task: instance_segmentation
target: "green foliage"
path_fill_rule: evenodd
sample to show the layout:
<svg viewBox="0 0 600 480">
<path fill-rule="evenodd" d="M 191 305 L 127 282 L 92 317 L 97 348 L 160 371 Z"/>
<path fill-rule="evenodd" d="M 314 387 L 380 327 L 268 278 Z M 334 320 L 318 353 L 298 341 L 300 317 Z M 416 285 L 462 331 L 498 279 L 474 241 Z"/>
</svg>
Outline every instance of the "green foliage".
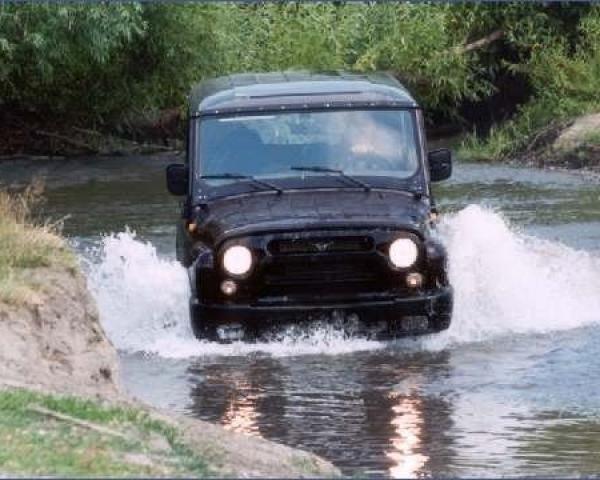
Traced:
<svg viewBox="0 0 600 480">
<path fill-rule="evenodd" d="M 577 22 L 574 35 L 578 39 L 571 44 L 568 37 L 559 35 L 549 28 L 529 31 L 529 57 L 521 64 L 511 66 L 527 74 L 533 91 L 533 96 L 525 105 L 521 106 L 516 117 L 492 130 L 487 138 L 482 139 L 472 135 L 466 139 L 462 151 L 464 157 L 479 160 L 497 160 L 517 154 L 537 135 L 544 130 L 560 124 L 573 117 L 600 110 L 600 8 L 594 5 Z"/>
<path fill-rule="evenodd" d="M 320 70 L 345 69 L 361 71 L 384 70 L 391 71 L 413 88 L 428 107 L 449 110 L 460 100 L 489 92 L 489 85 L 484 81 L 476 81 L 475 76 L 479 69 L 473 56 L 462 54 L 456 47 L 461 45 L 468 33 L 469 25 L 455 21 L 454 7 L 450 5 L 376 4 L 345 4 L 340 6 L 329 4 L 268 4 L 257 6 L 221 6 L 218 11 L 217 31 L 220 51 L 224 53 L 220 70 L 224 72 L 304 68 Z"/>
<path fill-rule="evenodd" d="M 0 6 L 0 97 L 4 102 L 39 111 L 101 121 L 107 121 L 133 109 L 159 108 L 181 104 L 190 85 L 201 78 L 219 73 L 300 68 L 318 69 L 391 70 L 415 90 L 428 107 L 449 111 L 461 100 L 490 92 L 489 85 L 476 74 L 481 70 L 475 55 L 463 55 L 457 47 L 466 40 L 477 16 L 466 22 L 457 21 L 456 8 L 448 5 L 374 4 L 281 4 L 176 5 L 102 4 L 92 6 L 74 5 L 33 4 Z"/>
<path fill-rule="evenodd" d="M 589 132 L 583 136 L 582 140 L 586 145 L 599 146 L 600 146 L 600 131 L 593 131 Z"/>
<path fill-rule="evenodd" d="M 112 93 L 103 80 L 113 75 L 122 61 L 125 48 L 143 34 L 142 8 L 137 5 L 72 5 L 68 6 L 47 4 L 1 5 L 0 10 L 0 97 L 5 102 L 11 102 L 59 113 L 66 111 L 76 104 L 101 105 Z"/>
<path fill-rule="evenodd" d="M 107 121 L 132 109 L 156 108 L 181 102 L 190 83 L 205 74 L 210 74 L 215 50 L 211 31 L 210 8 L 178 5 L 173 6 L 128 4 L 67 5 L 30 3 L 22 5 L 0 5 L 0 98 L 3 103 L 52 115 L 67 115 L 71 120 L 81 118 L 87 121 Z"/>
<path fill-rule="evenodd" d="M 333 5 L 327 4 L 268 4 L 264 5 L 222 5 L 218 8 L 216 29 L 219 51 L 223 53 L 219 70 L 223 73 L 242 71 L 262 71 L 295 68 L 335 69 L 343 67 L 336 35 L 338 30 L 341 10 Z"/>
<path fill-rule="evenodd" d="M 215 19 L 214 7 L 202 5 L 147 4 L 144 8 L 142 15 L 144 27 L 144 36 L 127 52 L 127 69 L 120 74 L 135 87 L 136 107 L 141 109 L 170 107 L 183 103 L 191 85 L 202 78 L 216 74 L 218 55 L 216 40 L 213 30 Z"/>
<path fill-rule="evenodd" d="M 204 77 L 233 72 L 287 69 L 312 69 L 389 70 L 405 82 L 427 109 L 458 119 L 461 103 L 486 99 L 501 87 L 496 80 L 507 73 L 524 77 L 534 97 L 507 126 L 494 129 L 487 144 L 470 138 L 471 150 L 492 158 L 509 154 L 529 139 L 532 133 L 547 123 L 593 108 L 598 104 L 600 57 L 600 7 L 591 5 L 518 3 L 496 4 L 327 3 L 185 4 L 30 4 L 0 4 L 0 102 L 16 110 L 39 112 L 66 122 L 111 125 L 131 114 L 181 106 L 190 86 Z M 481 47 L 463 48 L 499 30 L 504 38 Z"/>
<path fill-rule="evenodd" d="M 365 10 L 358 10 L 358 29 L 347 28 L 354 34 L 348 43 L 352 46 L 351 54 L 346 57 L 352 60 L 351 67 L 361 70 L 391 70 L 411 88 L 429 108 L 444 110 L 454 110 L 453 106 L 465 99 L 476 99 L 479 95 L 489 93 L 489 85 L 483 80 L 477 80 L 477 74 L 480 68 L 473 55 L 465 55 L 459 49 L 467 38 L 470 27 L 469 22 L 455 22 L 454 9 L 452 5 L 379 4 Z"/>
</svg>

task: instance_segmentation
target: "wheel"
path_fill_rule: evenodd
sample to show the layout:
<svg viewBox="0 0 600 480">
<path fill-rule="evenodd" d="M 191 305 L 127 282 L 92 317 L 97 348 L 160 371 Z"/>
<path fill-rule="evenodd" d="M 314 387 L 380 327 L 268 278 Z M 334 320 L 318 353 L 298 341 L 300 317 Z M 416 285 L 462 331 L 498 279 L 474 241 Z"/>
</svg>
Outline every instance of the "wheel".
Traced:
<svg viewBox="0 0 600 480">
<path fill-rule="evenodd" d="M 207 325 L 207 323 L 203 321 L 202 317 L 195 306 L 192 300 L 190 300 L 190 319 L 192 331 L 195 337 L 199 340 L 207 340 L 212 342 L 219 341 L 219 338 L 215 327 Z"/>
</svg>

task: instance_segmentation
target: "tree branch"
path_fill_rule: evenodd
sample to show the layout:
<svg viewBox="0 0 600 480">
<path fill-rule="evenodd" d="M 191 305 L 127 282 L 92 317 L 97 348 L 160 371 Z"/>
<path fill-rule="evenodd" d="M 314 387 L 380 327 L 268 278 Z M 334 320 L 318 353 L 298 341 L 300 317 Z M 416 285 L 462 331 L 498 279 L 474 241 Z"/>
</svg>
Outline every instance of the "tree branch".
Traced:
<svg viewBox="0 0 600 480">
<path fill-rule="evenodd" d="M 496 30 L 490 34 L 480 39 L 465 45 L 458 46 L 454 48 L 455 53 L 463 54 L 478 49 L 480 49 L 502 38 L 505 34 L 503 30 Z"/>
<path fill-rule="evenodd" d="M 43 136 L 56 139 L 75 147 L 85 150 L 91 153 L 95 153 L 98 152 L 98 149 L 86 143 L 58 134 L 52 132 L 48 132 L 43 130 L 34 130 L 33 132 L 37 135 Z"/>
<path fill-rule="evenodd" d="M 117 437 L 128 440 L 128 436 L 118 431 L 84 420 L 83 420 L 42 407 L 38 405 L 30 405 L 26 408 L 33 412 L 51 417 L 52 418 L 73 424 L 103 434 Z"/>
</svg>

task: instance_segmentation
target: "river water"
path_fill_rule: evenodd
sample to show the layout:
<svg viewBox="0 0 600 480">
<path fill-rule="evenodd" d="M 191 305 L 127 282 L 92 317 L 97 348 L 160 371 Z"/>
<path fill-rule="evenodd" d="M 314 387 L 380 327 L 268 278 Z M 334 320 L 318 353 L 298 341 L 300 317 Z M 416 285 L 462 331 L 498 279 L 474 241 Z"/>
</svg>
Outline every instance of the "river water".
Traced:
<svg viewBox="0 0 600 480">
<path fill-rule="evenodd" d="M 456 311 L 450 330 L 431 338 L 385 342 L 349 339 L 334 330 L 317 326 L 301 335 L 284 335 L 268 344 L 217 345 L 194 340 L 187 324 L 187 274 L 174 260 L 174 226 L 178 202 L 164 192 L 162 170 L 169 157 L 3 163 L 0 167 L 2 182 L 25 181 L 35 172 L 47 177 L 48 201 L 44 211 L 56 219 L 65 217 L 65 232 L 79 251 L 108 334 L 120 350 L 124 385 L 132 394 L 159 407 L 223 424 L 226 428 L 309 450 L 329 459 L 349 475 L 411 477 L 427 475 L 466 476 L 599 474 L 600 470 L 600 210 L 600 186 L 579 175 L 506 167 L 457 164 L 453 180 L 435 188 L 444 218 L 439 231 L 450 253 L 450 277 L 456 291 Z"/>
</svg>

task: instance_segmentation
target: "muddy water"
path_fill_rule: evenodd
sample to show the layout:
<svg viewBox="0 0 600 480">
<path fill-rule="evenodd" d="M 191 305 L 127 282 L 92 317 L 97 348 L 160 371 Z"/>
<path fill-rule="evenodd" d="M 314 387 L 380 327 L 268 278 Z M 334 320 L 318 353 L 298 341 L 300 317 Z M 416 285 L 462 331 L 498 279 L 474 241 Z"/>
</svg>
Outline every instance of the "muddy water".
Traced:
<svg viewBox="0 0 600 480">
<path fill-rule="evenodd" d="M 435 189 L 445 218 L 439 231 L 450 251 L 450 276 L 456 290 L 456 313 L 450 331 L 432 338 L 379 343 L 346 338 L 338 331 L 317 326 L 300 336 L 287 334 L 268 344 L 224 346 L 194 341 L 187 325 L 185 272 L 173 261 L 174 226 L 178 203 L 163 192 L 162 169 L 168 157 L 148 159 L 95 159 L 0 166 L 1 181 L 24 180 L 41 168 L 48 178 L 49 200 L 45 210 L 56 218 L 69 214 L 64 227 L 81 253 L 100 309 L 104 326 L 120 351 L 125 384 L 133 394 L 158 406 L 220 423 L 232 430 L 276 440 L 321 454 L 348 473 L 412 478 L 423 474 L 472 476 L 598 474 L 600 468 L 600 187 L 580 176 L 534 170 L 458 164 L 453 180 Z"/>
</svg>

